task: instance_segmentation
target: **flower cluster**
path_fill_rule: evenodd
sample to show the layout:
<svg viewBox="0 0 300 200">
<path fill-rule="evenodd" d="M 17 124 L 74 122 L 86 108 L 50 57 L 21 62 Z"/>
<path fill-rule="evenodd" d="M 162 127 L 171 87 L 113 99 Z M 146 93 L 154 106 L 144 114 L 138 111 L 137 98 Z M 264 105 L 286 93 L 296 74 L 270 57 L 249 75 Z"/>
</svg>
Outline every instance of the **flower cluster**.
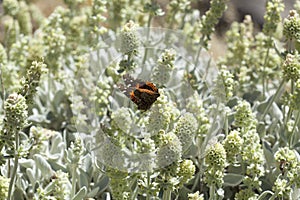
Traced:
<svg viewBox="0 0 300 200">
<path fill-rule="evenodd" d="M 179 21 L 180 23 L 180 19 L 190 10 L 191 4 L 190 6 L 191 2 L 188 0 L 181 0 L 177 1 L 171 1 L 168 5 L 168 12 L 166 18 L 167 23 L 168 21 L 169 27 L 167 28 L 173 28 L 174 24 L 178 24 Z"/>
<path fill-rule="evenodd" d="M 183 161 L 179 163 L 179 169 L 177 175 L 178 176 L 179 176 L 180 183 L 179 186 L 181 186 L 186 183 L 194 176 L 196 169 L 196 168 L 192 161 L 190 160 L 183 160 Z"/>
<path fill-rule="evenodd" d="M 186 113 L 180 117 L 176 125 L 175 129 L 175 133 L 179 139 L 182 145 L 183 152 L 185 152 L 190 146 L 193 142 L 196 135 L 197 137 L 198 123 L 196 119 L 193 114 L 189 113 Z"/>
<path fill-rule="evenodd" d="M 77 167 L 82 157 L 84 150 L 83 142 L 80 138 L 76 138 L 74 142 L 72 142 L 68 150 L 68 155 L 67 155 L 69 163 L 75 165 Z"/>
<path fill-rule="evenodd" d="M 45 47 L 45 52 L 48 56 L 44 59 L 49 67 L 50 65 L 50 72 L 54 73 L 54 74 L 58 72 L 59 66 L 59 59 L 65 51 L 66 42 L 66 38 L 65 33 L 63 27 L 63 15 L 68 11 L 60 7 L 58 7 L 49 17 L 46 22 L 42 29 L 43 33 L 43 40 Z"/>
<path fill-rule="evenodd" d="M 101 117 L 105 116 L 107 109 L 106 105 L 108 105 L 108 98 L 111 93 L 111 87 L 108 82 L 109 81 L 104 80 L 103 81 L 99 81 L 97 85 L 94 93 L 92 96 L 92 100 L 96 101 L 95 103 L 96 109 L 95 107 L 97 115 Z"/>
<path fill-rule="evenodd" d="M 210 9 L 202 16 L 201 21 L 201 25 L 200 23 L 201 28 L 201 32 L 207 39 L 205 40 L 207 40 L 204 44 L 205 48 L 207 45 L 207 41 L 210 40 L 210 35 L 214 32 L 214 28 L 215 26 L 218 22 L 220 17 L 222 17 L 223 14 L 227 7 L 226 4 L 227 0 L 212 0 L 211 2 Z"/>
<path fill-rule="evenodd" d="M 287 180 L 283 179 L 277 178 L 272 189 L 275 193 L 278 198 L 286 199 L 290 199 L 290 194 L 292 189 L 290 185 L 289 185 Z"/>
<path fill-rule="evenodd" d="M 217 77 L 215 89 L 214 94 L 215 95 L 221 99 L 224 99 L 229 100 L 233 95 L 234 88 L 236 84 L 236 83 L 233 78 L 233 74 L 231 74 L 229 70 L 226 69 L 226 66 L 223 65 L 218 73 L 218 77 Z"/>
<path fill-rule="evenodd" d="M 264 155 L 262 147 L 260 143 L 260 139 L 258 134 L 255 129 L 252 129 L 245 132 L 242 132 L 242 136 L 243 144 L 241 148 L 243 162 L 247 164 L 246 172 L 247 176 L 244 178 L 244 182 L 248 187 L 249 188 L 256 189 L 260 187 L 261 183 L 259 179 L 259 177 L 263 176 L 265 173 L 263 165 L 264 165 Z"/>
<path fill-rule="evenodd" d="M 140 44 L 139 38 L 137 34 L 137 23 L 136 25 L 133 21 L 129 21 L 131 22 L 126 23 L 123 27 L 120 34 L 120 43 L 121 41 L 120 47 L 120 51 L 124 54 L 130 55 L 132 54 L 136 54 L 137 52 L 137 50 Z"/>
<path fill-rule="evenodd" d="M 299 15 L 295 10 L 291 10 L 288 17 L 284 19 L 283 32 L 284 36 L 289 40 L 293 40 L 294 39 L 298 41 L 299 41 L 300 37 L 300 20 Z"/>
<path fill-rule="evenodd" d="M 235 112 L 234 117 L 234 124 L 238 127 L 246 129 L 250 129 L 256 126 L 257 122 L 255 116 L 252 112 L 250 104 L 246 101 L 240 101 L 234 108 Z"/>
<path fill-rule="evenodd" d="M 109 175 L 110 181 L 110 185 L 112 192 L 112 197 L 117 200 L 129 200 L 130 198 L 131 193 L 129 192 L 131 191 L 128 185 L 128 173 L 116 170 L 109 168 L 107 172 L 108 177 Z"/>
<path fill-rule="evenodd" d="M 31 18 L 29 10 L 29 6 L 23 1 L 20 1 L 19 4 L 19 12 L 18 16 L 17 16 L 20 27 L 20 32 L 24 34 L 25 35 L 30 35 L 32 32 L 32 27 Z"/>
<path fill-rule="evenodd" d="M 171 49 L 167 49 L 165 50 L 164 50 L 161 56 L 162 57 L 157 60 L 158 65 L 154 67 L 151 75 L 154 82 L 159 85 L 162 86 L 164 86 L 170 79 L 171 73 L 174 67 L 175 53 L 175 51 Z"/>
<path fill-rule="evenodd" d="M 34 139 L 33 140 L 33 144 L 32 148 L 30 152 L 33 154 L 39 152 L 46 152 L 46 148 L 49 138 L 50 138 L 55 135 L 56 132 L 51 130 L 39 127 L 33 126 L 30 129 L 30 138 Z"/>
<path fill-rule="evenodd" d="M 250 55 L 246 52 L 249 52 L 254 39 L 252 33 L 253 35 L 253 23 L 251 17 L 252 16 L 246 15 L 244 21 L 240 24 L 235 22 L 231 25 L 231 29 L 226 33 L 226 41 L 228 45 L 228 52 L 226 56 L 226 60 L 223 61 L 219 64 L 224 64 L 228 66 L 233 66 L 235 65 L 242 66 L 246 65 Z"/>
<path fill-rule="evenodd" d="M 177 136 L 173 133 L 171 132 L 165 133 L 164 131 L 160 131 L 158 137 L 159 135 L 159 148 L 157 152 L 157 165 L 160 167 L 165 167 L 180 160 L 182 155 L 182 146 L 180 141 Z"/>
<path fill-rule="evenodd" d="M 148 132 L 149 130 L 152 134 L 156 134 L 161 130 L 168 130 L 170 124 L 171 124 L 176 120 L 180 113 L 180 112 L 176 107 L 173 102 L 168 100 L 168 98 L 164 92 L 164 90 L 160 90 L 160 95 L 157 99 L 157 100 L 151 108 L 150 113 L 149 112 L 147 123 L 146 121 Z"/>
<path fill-rule="evenodd" d="M 188 103 L 186 107 L 188 112 L 193 113 L 197 120 L 198 124 L 198 129 L 197 136 L 200 137 L 205 137 L 210 127 L 210 123 L 206 111 L 205 113 L 205 109 L 203 107 L 203 102 L 202 102 L 198 99 L 200 99 L 199 94 L 195 93 L 188 99 Z"/>
<path fill-rule="evenodd" d="M 10 95 L 9 95 L 4 104 L 5 116 L 5 122 L 2 135 L 3 134 L 9 137 L 13 137 L 13 135 L 20 131 L 27 122 L 28 113 L 27 110 L 27 106 L 25 98 L 23 96 L 19 94 L 14 93 Z"/>
<path fill-rule="evenodd" d="M 27 59 L 29 55 L 28 56 L 29 42 L 29 38 L 28 36 L 20 35 L 19 38 L 20 39 L 13 44 L 12 45 L 9 54 L 10 59 L 14 60 L 15 64 L 19 66 L 24 69 L 25 68 L 27 67 Z"/>
<path fill-rule="evenodd" d="M 9 181 L 11 180 L 3 176 L 0 176 L 0 195 L 2 200 L 3 198 L 3 200 L 7 198 L 8 191 L 9 187 Z"/>
<path fill-rule="evenodd" d="M 111 125 L 113 129 L 119 130 L 125 133 L 129 133 L 130 130 L 132 126 L 133 121 L 131 115 L 130 109 L 123 107 L 113 112 L 112 113 L 111 118 L 112 120 Z"/>
<path fill-rule="evenodd" d="M 294 152 L 293 151 L 286 147 L 282 148 L 279 148 L 277 152 L 275 153 L 274 157 L 278 164 L 278 168 L 283 172 L 281 173 L 287 173 L 292 170 L 296 168 L 298 162 Z"/>
<path fill-rule="evenodd" d="M 284 9 L 284 5 L 282 1 L 283 0 L 273 0 L 267 2 L 266 11 L 264 18 L 264 23 L 263 30 L 264 34 L 272 36 L 276 31 L 278 25 L 281 21 L 281 17 L 280 14 Z"/>
<path fill-rule="evenodd" d="M 159 187 L 166 191 L 171 190 L 178 190 L 192 178 L 194 174 L 196 169 L 195 166 L 191 160 L 181 160 L 183 161 L 178 161 L 171 164 L 159 170 L 160 175 L 158 176 L 156 181 L 157 181 Z"/>
<path fill-rule="evenodd" d="M 28 105 L 32 103 L 34 95 L 36 94 L 37 88 L 39 86 L 40 78 L 41 80 L 41 75 L 47 72 L 46 65 L 43 61 L 37 62 L 39 61 L 34 61 L 31 66 L 27 71 L 26 77 L 21 81 L 22 88 L 19 91 L 19 93 L 25 97 Z"/>
<path fill-rule="evenodd" d="M 252 190 L 247 188 L 247 189 L 240 190 L 237 194 L 236 192 L 235 199 L 236 200 L 256 200 L 258 197 L 257 193 L 256 195 L 255 192 Z"/>
<path fill-rule="evenodd" d="M 5 14 L 15 17 L 18 14 L 19 10 L 19 4 L 17 0 L 8 0 L 4 2 L 3 3 L 3 9 Z"/>
<path fill-rule="evenodd" d="M 204 200 L 204 198 L 203 194 L 200 195 L 198 190 L 197 192 L 188 194 L 188 200 Z"/>
<path fill-rule="evenodd" d="M 137 25 L 132 21 L 130 21 L 124 25 L 120 33 L 119 44 L 120 51 L 123 55 L 123 59 L 119 62 L 119 68 L 118 72 L 121 73 L 124 71 L 128 72 L 129 71 L 135 68 L 136 68 L 136 64 L 132 58 L 138 54 L 138 49 L 140 45 L 140 39 L 137 32 Z"/>
<path fill-rule="evenodd" d="M 300 65 L 299 58 L 298 54 L 292 55 L 294 54 L 288 54 L 287 53 L 286 58 L 282 65 L 283 74 L 284 78 L 288 81 L 288 80 L 292 80 L 293 82 L 297 82 L 300 78 Z"/>
<path fill-rule="evenodd" d="M 53 189 L 51 193 L 48 192 L 47 189 L 44 189 L 41 187 L 37 189 L 38 199 L 42 200 L 53 199 L 51 198 L 60 199 L 67 199 L 69 195 L 70 187 L 68 179 L 68 174 L 63 172 L 60 170 L 56 172 L 56 173 L 52 178 L 52 182 L 51 186 Z"/>
<path fill-rule="evenodd" d="M 206 150 L 205 162 L 206 164 L 205 181 L 210 187 L 215 186 L 216 188 L 220 188 L 221 187 L 223 183 L 224 171 L 226 163 L 226 152 L 222 144 L 218 142 L 217 143 L 209 147 L 207 151 Z"/>
<path fill-rule="evenodd" d="M 236 130 L 234 130 L 230 132 L 223 142 L 224 149 L 226 150 L 226 156 L 227 160 L 230 164 L 234 164 L 236 161 L 236 156 L 240 153 L 242 144 L 243 142 L 242 138 L 240 137 L 240 133 Z"/>
<path fill-rule="evenodd" d="M 103 14 L 107 11 L 106 7 L 107 1 L 105 0 L 93 0 L 92 3 L 92 9 L 91 13 L 88 17 L 88 22 L 90 33 L 89 32 L 88 42 L 90 46 L 95 47 L 99 44 L 99 40 L 101 35 L 107 32 L 107 30 L 104 26 L 100 26 L 106 19 L 105 15 Z"/>
</svg>

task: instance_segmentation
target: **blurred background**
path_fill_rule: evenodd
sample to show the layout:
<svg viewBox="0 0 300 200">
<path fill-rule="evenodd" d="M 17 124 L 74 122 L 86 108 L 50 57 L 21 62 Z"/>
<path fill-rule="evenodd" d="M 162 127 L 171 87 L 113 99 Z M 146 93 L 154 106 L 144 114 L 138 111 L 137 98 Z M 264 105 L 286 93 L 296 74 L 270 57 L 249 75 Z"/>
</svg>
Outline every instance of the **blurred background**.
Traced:
<svg viewBox="0 0 300 200">
<path fill-rule="evenodd" d="M 228 9 L 220 23 L 218 27 L 217 26 L 218 31 L 222 33 L 224 30 L 228 29 L 228 26 L 234 21 L 242 21 L 246 14 L 250 14 L 254 22 L 260 27 L 262 26 L 263 22 L 263 17 L 265 10 L 265 5 L 267 0 L 230 0 L 228 5 Z M 53 0 L 49 1 L 41 0 L 35 0 L 35 3 L 47 17 L 55 8 L 57 5 L 64 6 L 63 0 Z M 192 6 L 199 9 L 201 14 L 205 13 L 206 10 L 208 10 L 210 4 L 210 0 L 192 0 Z M 284 0 L 285 4 L 285 10 L 282 15 L 282 17 L 288 16 L 288 11 L 293 8 L 294 0 Z M 163 8 L 167 8 L 166 7 L 170 0 L 158 0 Z"/>
<path fill-rule="evenodd" d="M 228 8 L 216 28 L 216 35 L 213 36 L 211 45 L 212 47 L 211 49 L 214 57 L 216 58 L 225 54 L 226 49 L 224 41 L 224 37 L 226 32 L 234 21 L 242 22 L 245 15 L 251 15 L 252 19 L 255 24 L 255 28 L 258 32 L 262 27 L 264 21 L 263 17 L 265 12 L 265 7 L 267 0 L 229 0 Z M 53 0 L 49 1 L 41 0 L 32 0 L 29 2 L 34 2 L 45 16 L 49 16 L 57 6 L 64 6 L 63 0 Z M 202 16 L 209 8 L 210 4 L 210 0 L 191 0 L 192 4 L 192 7 L 197 8 Z M 283 0 L 285 4 L 285 11 L 282 13 L 282 17 L 287 17 L 289 10 L 293 9 L 293 5 L 296 0 Z M 159 17 L 152 26 L 164 26 L 164 17 Z M 157 0 L 163 9 L 166 9 L 168 4 L 172 0 Z M 3 30 L 3 26 L 2 28 L 3 22 L 0 22 L 0 39 L 1 41 Z M 0 11 L 1 15 L 3 14 L 2 7 L 0 7 Z M 87 4 L 90 4 L 92 0 L 87 0 Z"/>
</svg>

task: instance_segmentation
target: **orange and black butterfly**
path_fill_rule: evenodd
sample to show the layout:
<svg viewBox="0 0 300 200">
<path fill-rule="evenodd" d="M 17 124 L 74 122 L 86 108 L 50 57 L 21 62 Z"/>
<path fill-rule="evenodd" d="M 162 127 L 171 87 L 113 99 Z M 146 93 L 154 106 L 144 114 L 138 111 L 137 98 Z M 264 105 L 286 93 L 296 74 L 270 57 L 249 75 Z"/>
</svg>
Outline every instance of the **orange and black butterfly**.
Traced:
<svg viewBox="0 0 300 200">
<path fill-rule="evenodd" d="M 157 99 L 160 95 L 157 87 L 152 83 L 147 81 L 145 82 L 139 79 L 134 79 L 129 75 L 127 74 L 123 76 L 123 78 L 125 85 L 121 84 L 118 85 L 124 94 L 128 97 L 137 105 L 139 110 L 144 110 L 144 111 L 148 110 Z"/>
</svg>

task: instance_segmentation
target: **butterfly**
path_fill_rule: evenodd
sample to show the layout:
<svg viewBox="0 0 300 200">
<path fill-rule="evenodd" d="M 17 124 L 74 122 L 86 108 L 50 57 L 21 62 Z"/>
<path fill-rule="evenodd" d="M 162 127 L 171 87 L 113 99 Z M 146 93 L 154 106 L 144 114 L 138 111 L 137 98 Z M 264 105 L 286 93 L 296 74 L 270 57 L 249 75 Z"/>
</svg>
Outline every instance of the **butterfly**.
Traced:
<svg viewBox="0 0 300 200">
<path fill-rule="evenodd" d="M 144 110 L 144 111 L 148 110 L 157 99 L 160 95 L 157 87 L 151 82 L 147 81 L 145 82 L 139 79 L 134 79 L 129 75 L 127 74 L 123 76 L 123 79 L 125 84 L 126 85 L 120 84 L 118 86 L 126 96 L 130 98 L 132 102 L 133 102 L 137 105 L 139 110 Z"/>
</svg>

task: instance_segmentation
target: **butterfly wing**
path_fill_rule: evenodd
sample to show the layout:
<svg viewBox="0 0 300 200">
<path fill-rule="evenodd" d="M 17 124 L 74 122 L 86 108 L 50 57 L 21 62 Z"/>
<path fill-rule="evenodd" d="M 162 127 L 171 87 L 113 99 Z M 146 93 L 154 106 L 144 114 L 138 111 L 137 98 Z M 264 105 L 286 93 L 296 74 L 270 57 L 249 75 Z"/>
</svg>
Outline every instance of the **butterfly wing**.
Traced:
<svg viewBox="0 0 300 200">
<path fill-rule="evenodd" d="M 127 74 L 123 76 L 124 84 L 118 84 L 119 89 L 137 105 L 139 110 L 148 110 L 160 95 L 157 88 L 156 87 L 153 83 L 149 82 L 145 82 L 139 79 L 134 79 L 128 74 Z"/>
<path fill-rule="evenodd" d="M 135 102 L 138 106 L 138 109 L 141 110 L 148 110 L 151 106 L 157 99 L 160 95 L 160 94 L 154 91 L 149 90 L 145 89 L 136 89 L 134 92 L 134 96 L 138 98 L 138 100 L 139 101 Z"/>
<path fill-rule="evenodd" d="M 128 74 L 124 74 L 126 75 L 123 75 L 124 84 L 118 84 L 119 89 L 128 97 L 131 98 L 131 92 L 132 92 L 140 85 L 144 84 L 146 82 L 143 82 L 143 81 L 139 79 L 135 79 Z"/>
</svg>

